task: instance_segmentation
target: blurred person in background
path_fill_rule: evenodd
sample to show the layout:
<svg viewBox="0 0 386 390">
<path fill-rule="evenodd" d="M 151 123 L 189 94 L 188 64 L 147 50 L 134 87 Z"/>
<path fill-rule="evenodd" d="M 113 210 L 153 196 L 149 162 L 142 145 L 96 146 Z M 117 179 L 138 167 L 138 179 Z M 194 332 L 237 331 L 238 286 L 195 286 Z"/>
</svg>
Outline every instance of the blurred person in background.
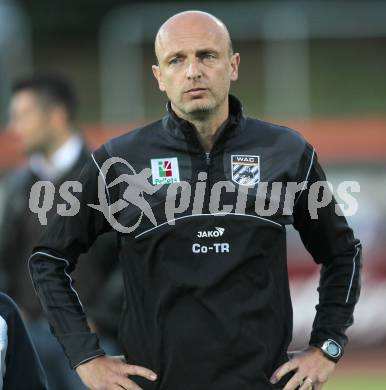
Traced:
<svg viewBox="0 0 386 390">
<path fill-rule="evenodd" d="M 26 261 L 34 245 L 44 229 L 36 215 L 29 210 L 29 199 L 31 186 L 39 180 L 48 180 L 55 185 L 55 196 L 51 214 L 55 212 L 57 202 L 63 203 L 58 191 L 61 183 L 76 178 L 90 153 L 75 124 L 77 104 L 74 89 L 68 80 L 57 75 L 45 75 L 18 80 L 14 85 L 10 106 L 10 128 L 19 136 L 28 156 L 28 164 L 21 169 L 6 176 L 4 210 L 0 226 L 0 265 L 2 272 L 2 289 L 12 297 L 20 307 L 25 318 L 33 341 L 47 373 L 50 388 L 54 390 L 80 389 L 84 388 L 76 374 L 71 370 L 56 340 L 50 333 L 48 324 L 43 317 L 41 308 L 35 294 L 26 265 Z M 115 239 L 110 235 L 104 235 L 82 259 L 73 276 L 83 303 L 89 313 L 91 325 L 100 332 L 107 348 L 115 352 L 114 342 L 102 335 L 114 336 L 117 321 L 112 312 L 107 315 L 98 309 L 105 296 L 111 295 L 111 288 L 116 289 L 113 295 L 119 297 L 119 280 L 113 286 L 110 282 L 108 293 L 102 293 L 100 287 L 106 279 L 106 275 L 112 275 L 117 264 Z"/>
<path fill-rule="evenodd" d="M 20 389 L 43 390 L 47 390 L 47 380 L 42 366 L 24 323 L 16 303 L 7 295 L 0 292 L 0 373 L 0 390 L 15 390 Z"/>
</svg>

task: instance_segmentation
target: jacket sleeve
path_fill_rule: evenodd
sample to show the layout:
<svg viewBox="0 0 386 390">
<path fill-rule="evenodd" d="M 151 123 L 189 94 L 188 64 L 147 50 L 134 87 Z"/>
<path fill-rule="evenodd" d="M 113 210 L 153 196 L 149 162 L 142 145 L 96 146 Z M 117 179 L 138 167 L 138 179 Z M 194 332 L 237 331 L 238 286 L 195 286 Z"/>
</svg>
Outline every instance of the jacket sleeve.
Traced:
<svg viewBox="0 0 386 390">
<path fill-rule="evenodd" d="M 1 327 L 0 344 L 2 351 L 2 362 L 1 373 L 4 374 L 4 378 L 0 378 L 0 388 L 4 390 L 25 389 L 25 388 L 46 390 L 48 387 L 45 373 L 27 330 L 16 303 L 6 295 L 0 292 L 0 325 Z M 3 352 L 6 352 L 4 357 Z"/>
<path fill-rule="evenodd" d="M 79 255 L 87 251 L 98 235 L 111 230 L 110 225 L 102 212 L 87 205 L 90 204 L 99 205 L 98 190 L 98 179 L 101 165 L 107 157 L 107 153 L 103 146 L 89 157 L 79 176 L 78 180 L 82 185 L 82 191 L 73 195 L 79 200 L 80 206 L 79 212 L 73 216 L 64 216 L 56 215 L 50 218 L 47 226 L 42 236 L 35 247 L 29 260 L 29 269 L 36 293 L 50 325 L 51 331 L 58 340 L 70 362 L 72 368 L 105 353 L 100 347 L 98 337 L 90 331 L 82 304 L 74 287 L 70 274 L 74 270 Z M 104 190 L 107 198 L 107 190 L 105 186 Z"/>
<path fill-rule="evenodd" d="M 326 182 L 326 176 L 318 161 L 314 148 L 307 143 L 299 167 L 299 181 L 306 181 L 304 188 L 295 200 L 294 215 L 294 226 L 299 232 L 304 245 L 313 257 L 315 262 L 321 264 L 320 280 L 318 289 L 319 295 L 319 302 L 316 308 L 316 314 L 309 343 L 313 345 L 320 345 L 329 338 L 338 342 L 343 348 L 347 343 L 348 339 L 345 333 L 347 329 L 353 322 L 353 311 L 359 297 L 360 291 L 361 256 L 361 244 L 355 237 L 344 216 L 339 216 L 336 212 L 336 202 L 328 188 L 324 188 L 322 196 L 332 196 L 332 199 L 327 206 L 317 209 L 317 217 L 311 210 L 316 210 L 312 200 L 316 198 L 310 190 L 311 185 L 319 181 Z"/>
<path fill-rule="evenodd" d="M 1 183 L 3 188 L 0 194 L 0 273 L 0 290 L 8 294 L 12 294 L 12 278 L 11 274 L 16 264 L 25 258 L 21 251 L 20 244 L 14 237 L 24 237 L 25 226 L 22 222 L 24 211 L 28 204 L 24 200 L 24 194 L 27 192 L 30 181 L 25 171 L 15 173 L 11 173 L 5 176 Z M 8 228 L 12 225 L 12 229 Z"/>
</svg>

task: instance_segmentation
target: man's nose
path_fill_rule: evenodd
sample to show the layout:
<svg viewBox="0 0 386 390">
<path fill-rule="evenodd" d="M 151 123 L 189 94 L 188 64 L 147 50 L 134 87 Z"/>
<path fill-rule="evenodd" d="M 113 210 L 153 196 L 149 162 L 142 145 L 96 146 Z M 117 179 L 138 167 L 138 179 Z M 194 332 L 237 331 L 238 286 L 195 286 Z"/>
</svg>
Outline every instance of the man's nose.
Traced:
<svg viewBox="0 0 386 390">
<path fill-rule="evenodd" d="M 187 78 L 190 79 L 194 79 L 201 78 L 201 76 L 202 76 L 200 67 L 196 59 L 189 62 L 187 70 Z"/>
</svg>

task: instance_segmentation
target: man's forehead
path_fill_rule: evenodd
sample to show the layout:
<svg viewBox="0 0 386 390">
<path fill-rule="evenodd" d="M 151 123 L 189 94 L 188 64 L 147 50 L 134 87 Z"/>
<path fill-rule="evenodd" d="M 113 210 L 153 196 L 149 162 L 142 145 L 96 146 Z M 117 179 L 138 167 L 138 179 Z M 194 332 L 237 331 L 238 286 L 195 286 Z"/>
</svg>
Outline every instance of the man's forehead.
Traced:
<svg viewBox="0 0 386 390">
<path fill-rule="evenodd" d="M 13 94 L 12 99 L 12 101 L 16 101 L 26 103 L 37 103 L 38 99 L 38 96 L 33 91 L 26 89 L 17 92 Z"/>
<path fill-rule="evenodd" d="M 223 23 L 213 16 L 202 12 L 191 11 L 175 15 L 164 23 L 159 30 L 157 35 L 155 44 L 157 54 L 164 56 L 165 52 L 185 50 L 194 46 L 206 46 L 210 45 L 217 46 L 217 51 L 228 46 L 229 39 L 229 34 Z"/>
<path fill-rule="evenodd" d="M 179 40 L 176 38 L 169 42 L 165 42 L 165 44 L 161 45 L 162 54 L 165 56 L 175 53 L 195 53 L 205 51 L 218 51 L 222 50 L 224 45 L 219 42 L 215 40 L 203 39 Z"/>
<path fill-rule="evenodd" d="M 196 53 L 196 52 L 209 50 L 216 51 L 220 51 L 227 50 L 228 44 L 227 38 L 215 32 L 202 30 L 185 30 L 181 31 L 167 32 L 160 34 L 156 43 L 156 48 L 157 54 L 166 57 L 176 53 Z"/>
</svg>

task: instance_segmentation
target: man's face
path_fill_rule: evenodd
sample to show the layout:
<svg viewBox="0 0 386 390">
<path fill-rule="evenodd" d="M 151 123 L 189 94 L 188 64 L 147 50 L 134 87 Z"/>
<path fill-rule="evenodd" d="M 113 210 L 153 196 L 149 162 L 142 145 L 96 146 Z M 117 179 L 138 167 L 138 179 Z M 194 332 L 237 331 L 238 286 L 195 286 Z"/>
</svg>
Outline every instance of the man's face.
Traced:
<svg viewBox="0 0 386 390">
<path fill-rule="evenodd" d="M 42 104 L 34 93 L 29 91 L 21 91 L 14 94 L 10 104 L 10 124 L 11 128 L 20 138 L 26 150 L 26 152 L 30 154 L 37 151 L 44 151 L 51 138 L 49 110 L 45 109 Z"/>
<path fill-rule="evenodd" d="M 187 117 L 213 112 L 226 102 L 230 87 L 230 82 L 237 79 L 238 73 L 239 55 L 230 53 L 228 38 L 224 31 L 212 23 L 206 24 L 195 23 L 190 25 L 182 25 L 172 26 L 160 36 L 157 46 L 157 55 L 159 62 L 158 66 L 153 65 L 153 72 L 158 81 L 160 90 L 166 93 L 176 113 Z"/>
</svg>

